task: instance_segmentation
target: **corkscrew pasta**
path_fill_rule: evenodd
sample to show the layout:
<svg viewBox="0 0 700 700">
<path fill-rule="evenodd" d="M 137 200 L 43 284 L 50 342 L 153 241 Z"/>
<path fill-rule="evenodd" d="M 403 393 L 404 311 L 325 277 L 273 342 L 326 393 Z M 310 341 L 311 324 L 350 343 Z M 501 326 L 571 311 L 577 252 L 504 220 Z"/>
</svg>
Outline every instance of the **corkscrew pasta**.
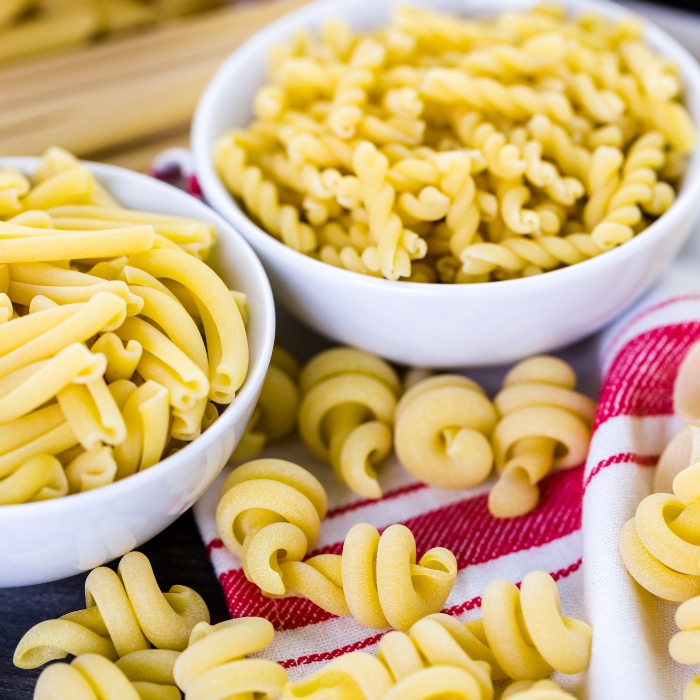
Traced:
<svg viewBox="0 0 700 700">
<path fill-rule="evenodd" d="M 424 483 L 443 488 L 458 489 L 475 486 L 487 478 L 493 466 L 493 451 L 489 440 L 497 420 L 495 407 L 475 382 L 459 375 L 440 375 L 419 380 L 409 388 L 398 403 L 395 414 L 395 439 L 397 456 L 405 468 Z"/>
<path fill-rule="evenodd" d="M 401 390 L 400 380 L 392 368 L 380 358 L 363 351 L 350 348 L 336 348 L 317 355 L 302 369 L 299 380 L 303 396 L 299 410 L 299 429 L 301 437 L 316 457 L 331 464 L 342 481 L 358 494 L 371 499 L 381 498 L 382 492 L 376 477 L 375 467 L 387 457 L 392 447 L 392 427 L 397 398 Z"/>
<path fill-rule="evenodd" d="M 641 232 L 673 205 L 680 169 L 673 174 L 665 166 L 681 161 L 696 145 L 696 129 L 685 106 L 677 68 L 644 43 L 641 23 L 632 16 L 614 22 L 601 17 L 566 17 L 563 6 L 543 4 L 528 11 L 504 12 L 489 20 L 466 19 L 423 8 L 398 5 L 390 25 L 361 35 L 341 20 L 327 20 L 317 36 L 307 31 L 272 50 L 268 81 L 254 97 L 252 124 L 225 135 L 215 147 L 214 164 L 226 187 L 267 232 L 295 250 L 332 265 L 362 274 L 415 282 L 474 283 L 534 275 L 587 260 L 620 245 Z"/>
<path fill-rule="evenodd" d="M 208 222 L 124 209 L 78 160 L 62 149 L 50 148 L 41 159 L 32 179 L 10 169 L 0 172 L 0 437 L 0 505 L 55 498 L 103 486 L 148 468 L 201 433 L 218 416 L 219 406 L 231 403 L 247 374 L 246 295 L 228 290 L 222 280 L 203 261 L 216 241 L 216 229 Z M 287 419 L 294 407 L 285 408 Z"/>
<path fill-rule="evenodd" d="M 577 466 L 585 461 L 590 441 L 590 427 L 594 417 L 596 406 L 592 400 L 574 391 L 577 378 L 570 366 L 557 358 L 546 356 L 536 356 L 523 361 L 514 367 L 505 378 L 502 390 L 494 400 L 501 417 L 494 431 L 493 438 L 496 466 L 500 476 L 489 495 L 489 510 L 494 516 L 504 518 L 524 515 L 535 508 L 539 500 L 538 482 L 553 468 L 563 469 Z"/>
<path fill-rule="evenodd" d="M 68 655 L 97 654 L 113 661 L 149 649 L 151 645 L 163 650 L 181 651 L 187 647 L 191 630 L 200 622 L 209 622 L 209 614 L 206 604 L 196 592 L 184 586 L 173 586 L 167 594 L 160 591 L 148 559 L 141 553 L 131 552 L 121 559 L 117 573 L 106 567 L 95 568 L 86 579 L 86 608 L 36 625 L 23 636 L 15 650 L 14 663 L 21 668 L 35 668 L 53 660 L 64 658 Z"/>
<path fill-rule="evenodd" d="M 279 345 L 275 345 L 268 370 L 257 405 L 242 437 L 232 457 L 233 461 L 248 461 L 255 457 L 269 441 L 278 441 L 288 436 L 295 429 L 300 400 L 300 393 L 297 383 L 300 367 L 296 359 Z"/>
<path fill-rule="evenodd" d="M 261 618 L 251 617 L 231 620 L 212 626 L 203 621 L 192 629 L 188 647 L 176 660 L 174 666 L 174 677 L 178 685 L 191 700 L 204 700 L 208 698 L 257 697 L 273 700 L 280 697 L 287 678 L 284 668 L 275 662 L 262 659 L 247 659 L 247 655 L 264 650 L 272 641 L 274 633 L 271 623 Z"/>
<path fill-rule="evenodd" d="M 657 492 L 644 499 L 639 505 L 634 517 L 626 523 L 621 532 L 619 542 L 622 559 L 629 573 L 642 587 L 664 600 L 680 603 L 700 595 L 700 574 L 697 539 L 698 527 L 697 507 L 700 502 L 700 428 L 689 424 L 667 446 L 659 463 L 656 484 L 660 489 L 670 484 L 673 493 Z"/>
</svg>

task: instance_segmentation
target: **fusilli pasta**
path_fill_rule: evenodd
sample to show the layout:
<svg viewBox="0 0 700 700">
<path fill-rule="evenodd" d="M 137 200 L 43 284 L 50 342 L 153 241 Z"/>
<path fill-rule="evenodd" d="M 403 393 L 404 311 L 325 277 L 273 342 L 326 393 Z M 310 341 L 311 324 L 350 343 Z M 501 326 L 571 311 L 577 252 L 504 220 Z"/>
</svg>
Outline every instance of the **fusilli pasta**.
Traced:
<svg viewBox="0 0 700 700">
<path fill-rule="evenodd" d="M 641 24 L 632 18 L 620 20 L 566 18 L 563 8 L 537 7 L 529 11 L 504 12 L 489 20 L 463 19 L 434 11 L 398 6 L 389 27 L 358 35 L 342 20 L 327 20 L 316 37 L 309 31 L 272 51 L 269 81 L 254 98 L 254 122 L 225 136 L 216 146 L 214 163 L 226 186 L 268 232 L 299 252 L 357 273 L 418 282 L 475 283 L 533 275 L 587 260 L 627 241 L 672 206 L 676 194 L 667 178 L 694 146 L 697 131 L 683 103 L 677 68 L 643 42 Z"/>
</svg>

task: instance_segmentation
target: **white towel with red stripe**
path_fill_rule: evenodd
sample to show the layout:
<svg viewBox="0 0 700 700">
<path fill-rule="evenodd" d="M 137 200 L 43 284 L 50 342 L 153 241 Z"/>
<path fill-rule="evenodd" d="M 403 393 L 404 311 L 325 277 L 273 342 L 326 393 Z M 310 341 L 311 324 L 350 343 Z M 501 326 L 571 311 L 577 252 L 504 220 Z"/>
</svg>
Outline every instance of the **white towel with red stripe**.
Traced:
<svg viewBox="0 0 700 700">
<path fill-rule="evenodd" d="M 360 499 L 340 484 L 331 469 L 315 460 L 297 438 L 267 448 L 261 456 L 285 458 L 305 466 L 319 478 L 329 494 L 329 509 L 314 553 L 341 553 L 344 536 L 355 523 L 368 522 L 380 530 L 398 521 L 409 527 L 416 537 L 418 556 L 433 546 L 449 547 L 457 558 L 459 573 L 444 611 L 463 620 L 478 617 L 482 592 L 489 581 L 502 577 L 518 583 L 530 570 L 548 570 L 558 582 L 564 614 L 588 620 L 594 631 L 590 671 L 571 678 L 555 674 L 555 679 L 578 697 L 594 700 L 662 700 L 679 698 L 685 682 L 694 672 L 671 661 L 667 654 L 668 641 L 675 630 L 672 606 L 653 601 L 631 581 L 620 560 L 617 542 L 621 526 L 633 515 L 639 501 L 649 493 L 653 466 L 668 440 L 681 427 L 672 416 L 672 388 L 678 365 L 693 342 L 700 338 L 700 281 L 693 269 L 700 269 L 700 240 L 678 262 L 652 294 L 600 338 L 600 343 L 583 346 L 598 356 L 603 383 L 588 464 L 549 475 L 542 483 L 541 505 L 529 515 L 511 520 L 497 520 L 488 513 L 486 495 L 493 481 L 468 491 L 444 491 L 419 484 L 392 458 L 379 476 L 385 495 L 379 502 Z M 263 597 L 255 586 L 246 580 L 239 559 L 227 551 L 220 541 L 213 518 L 224 473 L 195 506 L 195 516 L 233 617 L 257 615 L 270 619 L 277 631 L 273 644 L 259 656 L 283 663 L 292 679 L 304 677 L 335 657 L 354 650 L 374 651 L 385 630 L 368 630 L 352 619 L 333 617 L 305 599 L 291 598 L 275 600 Z"/>
</svg>

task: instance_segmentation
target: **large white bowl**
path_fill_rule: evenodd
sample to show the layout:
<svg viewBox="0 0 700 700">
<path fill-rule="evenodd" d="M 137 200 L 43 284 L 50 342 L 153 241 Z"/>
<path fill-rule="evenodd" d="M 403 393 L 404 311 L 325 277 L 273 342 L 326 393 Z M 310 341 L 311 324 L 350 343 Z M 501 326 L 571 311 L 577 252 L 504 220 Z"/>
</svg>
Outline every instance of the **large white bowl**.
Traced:
<svg viewBox="0 0 700 700">
<path fill-rule="evenodd" d="M 248 331 L 250 365 L 246 380 L 234 401 L 205 433 L 176 454 L 149 469 L 106 487 L 50 501 L 0 507 L 0 587 L 27 585 L 51 581 L 91 569 L 126 553 L 159 533 L 191 506 L 211 483 L 228 460 L 243 432 L 257 401 L 268 366 L 274 341 L 275 319 L 271 290 L 262 266 L 248 244 L 218 215 L 196 199 L 155 179 L 117 167 L 88 163 L 94 174 L 123 204 L 131 208 L 207 220 L 216 226 L 219 239 L 208 261 L 230 287 L 248 293 L 250 308 Z M 31 175 L 39 162 L 36 158 L 0 158 L 0 167 L 15 167 Z"/>
<path fill-rule="evenodd" d="M 191 133 L 196 167 L 206 199 L 245 236 L 259 255 L 267 271 L 277 300 L 306 324 L 336 341 L 360 347 L 405 365 L 441 367 L 489 365 L 513 361 L 533 353 L 549 351 L 576 341 L 604 326 L 656 282 L 683 244 L 700 209 L 700 161 L 697 150 L 690 162 L 683 189 L 671 210 L 631 242 L 590 261 L 535 277 L 504 282 L 470 285 L 428 285 L 390 282 L 345 271 L 304 256 L 277 241 L 252 222 L 223 185 L 213 166 L 212 155 L 217 139 L 231 129 L 249 124 L 254 91 L 267 79 L 266 55 L 271 46 L 288 38 L 299 27 L 317 27 L 327 17 L 342 16 L 360 30 L 388 23 L 394 0 L 323 0 L 301 8 L 268 26 L 233 53 L 210 82 L 199 103 Z M 696 123 L 700 123 L 700 70 L 693 56 L 656 26 L 647 25 L 646 38 L 658 52 L 679 64 L 687 95 L 687 103 Z M 408 0 L 409 4 L 423 5 L 463 15 L 491 15 L 503 9 L 531 7 L 531 0 Z M 566 4 L 574 14 L 590 10 L 618 19 L 629 10 L 602 0 L 567 0 Z"/>
</svg>

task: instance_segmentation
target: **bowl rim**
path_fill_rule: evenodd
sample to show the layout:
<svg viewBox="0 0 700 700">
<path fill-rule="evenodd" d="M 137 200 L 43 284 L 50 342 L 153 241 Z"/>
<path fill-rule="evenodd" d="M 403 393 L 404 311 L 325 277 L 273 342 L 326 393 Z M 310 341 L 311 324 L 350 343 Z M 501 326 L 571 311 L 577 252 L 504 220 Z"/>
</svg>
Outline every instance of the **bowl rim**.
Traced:
<svg viewBox="0 0 700 700">
<path fill-rule="evenodd" d="M 224 217 L 201 201 L 177 188 L 150 176 L 117 166 L 81 160 L 81 164 L 85 165 L 100 179 L 101 175 L 133 180 L 134 186 L 143 185 L 160 190 L 166 198 L 178 201 L 192 209 L 192 218 L 200 218 L 214 224 L 218 235 L 231 237 L 239 247 L 237 265 L 251 267 L 262 292 L 261 308 L 263 316 L 262 345 L 258 366 L 248 373 L 242 386 L 232 403 L 228 405 L 216 421 L 203 433 L 174 454 L 143 471 L 138 472 L 126 478 L 95 489 L 48 500 L 0 506 L 0 521 L 22 516 L 40 515 L 45 518 L 52 511 L 59 516 L 67 509 L 96 506 L 100 503 L 122 496 L 134 489 L 146 488 L 150 482 L 159 480 L 168 468 L 174 468 L 178 462 L 186 461 L 198 451 L 205 450 L 224 434 L 256 398 L 266 375 L 273 349 L 276 323 L 274 302 L 271 287 L 264 268 L 249 243 Z M 0 168 L 13 167 L 26 172 L 33 172 L 40 161 L 40 157 L 0 157 Z"/>
<path fill-rule="evenodd" d="M 442 300 L 468 300 L 486 295 L 497 298 L 514 293 L 534 292 L 555 284 L 565 284 L 590 274 L 596 265 L 602 270 L 622 264 L 641 250 L 652 246 L 687 217 L 695 214 L 700 198 L 700 136 L 690 156 L 694 157 L 693 172 L 687 173 L 682 186 L 670 208 L 643 231 L 625 243 L 596 257 L 535 276 L 486 283 L 454 284 L 400 282 L 357 273 L 331 265 L 294 250 L 268 233 L 252 220 L 225 187 L 214 166 L 210 145 L 212 116 L 218 111 L 219 96 L 225 93 L 233 82 L 231 78 L 246 62 L 259 60 L 259 55 L 279 40 L 278 34 L 292 31 L 303 24 L 313 24 L 320 18 L 335 14 L 342 15 L 345 8 L 355 5 L 358 0 L 315 0 L 282 16 L 252 36 L 231 53 L 214 75 L 203 92 L 196 109 L 191 131 L 191 141 L 196 173 L 207 202 L 219 212 L 259 250 L 265 259 L 275 257 L 310 275 L 325 276 L 336 284 L 359 285 L 385 293 L 397 292 L 407 297 L 417 294 Z M 684 94 L 700 93 L 700 66 L 691 54 L 674 38 L 649 19 L 642 17 L 644 24 L 644 37 L 654 45 L 663 45 L 663 55 L 670 55 L 679 65 Z M 630 9 L 608 0 L 560 0 L 567 10 L 575 12 L 594 11 L 614 19 L 629 15 L 639 16 Z M 700 133 L 700 100 L 693 111 L 689 110 L 696 127 Z M 516 7 L 534 5 L 535 1 L 515 3 Z M 426 0 L 414 0 L 414 4 L 426 5 Z M 391 0 L 385 4 L 399 4 Z M 222 135 L 216 135 L 212 142 Z"/>
</svg>

